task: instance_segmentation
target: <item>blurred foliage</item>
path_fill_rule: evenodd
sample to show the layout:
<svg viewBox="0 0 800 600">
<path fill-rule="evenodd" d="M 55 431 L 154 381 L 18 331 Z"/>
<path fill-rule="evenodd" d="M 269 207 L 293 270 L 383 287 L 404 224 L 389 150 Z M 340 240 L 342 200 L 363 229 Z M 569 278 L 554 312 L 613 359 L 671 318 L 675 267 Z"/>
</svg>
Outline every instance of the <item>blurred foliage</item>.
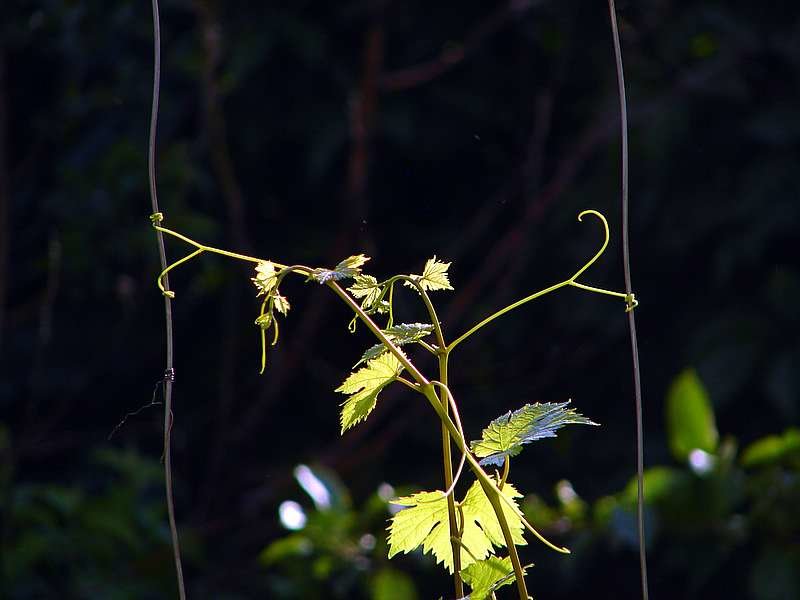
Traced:
<svg viewBox="0 0 800 600">
<path fill-rule="evenodd" d="M 267 582 L 270 597 L 306 599 L 368 597 L 373 600 L 416 599 L 416 587 L 409 575 L 398 571 L 387 559 L 387 545 L 384 531 L 389 513 L 387 502 L 395 490 L 385 483 L 357 509 L 353 506 L 348 494 L 334 492 L 344 488 L 333 473 L 327 473 L 328 486 L 317 479 L 324 488 L 331 491 L 332 499 L 316 503 L 316 507 L 307 511 L 307 520 L 300 530 L 270 543 L 259 555 L 259 563 L 270 573 Z M 317 478 L 318 473 L 311 472 L 311 477 Z"/>
<path fill-rule="evenodd" d="M 4 546 L 4 591 L 7 597 L 25 599 L 57 597 L 80 598 L 106 598 L 116 600 L 158 598 L 170 595 L 175 587 L 168 533 L 165 521 L 166 512 L 162 496 L 163 476 L 158 463 L 144 459 L 136 452 L 107 448 L 96 451 L 92 462 L 82 468 L 84 480 L 66 484 L 48 483 L 44 484 L 30 483 L 9 487 L 8 479 L 3 482 L 2 496 L 5 517 Z M 186 531 L 183 539 L 185 552 L 196 557 L 198 550 L 191 532 Z"/>
<path fill-rule="evenodd" d="M 647 467 L 644 479 L 647 537 L 654 590 L 691 599 L 712 596 L 747 597 L 760 600 L 795 597 L 800 591 L 800 516 L 795 508 L 800 500 L 800 466 L 796 430 L 791 429 L 781 436 L 767 436 L 751 443 L 740 453 L 734 436 L 725 436 L 719 446 L 707 452 L 696 446 L 689 452 L 676 451 L 675 463 Z M 569 531 L 581 549 L 580 564 L 603 554 L 636 549 L 636 512 L 637 484 L 634 478 L 620 492 L 597 499 L 592 505 L 579 497 L 565 480 L 556 487 L 557 504 L 551 507 L 535 495 L 527 500 L 525 507 L 532 521 L 555 530 Z M 712 412 L 697 411 L 673 412 L 673 404 L 707 400 L 707 392 L 693 371 L 685 371 L 675 379 L 668 398 L 667 431 L 673 445 L 687 440 L 685 431 L 697 432 L 696 442 L 704 442 L 715 431 Z"/>
<path fill-rule="evenodd" d="M 608 215 L 614 237 L 618 234 L 619 161 L 613 64 L 605 2 L 239 2 L 169 0 L 162 2 L 163 78 L 158 154 L 159 194 L 167 223 L 206 243 L 280 260 L 332 266 L 344 256 L 366 252 L 376 273 L 416 272 L 433 253 L 449 263 L 455 294 L 436 309 L 449 331 L 458 334 L 491 310 L 569 274 L 596 246 L 596 232 L 574 221 L 578 211 L 593 207 Z M 631 115 L 632 262 L 644 377 L 652 583 L 657 596 L 798 597 L 798 434 L 800 427 L 800 273 L 796 236 L 800 213 L 800 8 L 797 3 L 618 1 Z M 148 217 L 146 146 L 152 76 L 152 34 L 149 4 L 118 0 L 7 2 L 0 27 L 0 413 L 3 423 L 0 591 L 13 598 L 166 598 L 174 595 L 159 473 L 162 416 L 154 406 L 129 419 L 108 443 L 105 438 L 122 416 L 146 405 L 163 370 L 163 304 L 154 284 L 159 265 Z M 384 509 L 370 508 L 378 481 L 413 483 L 416 490 L 440 485 L 438 424 L 425 405 L 388 389 L 369 421 L 339 437 L 335 388 L 364 347 L 367 335 L 346 333 L 347 313 L 316 286 L 289 290 L 294 306 L 264 377 L 259 377 L 257 310 L 244 269 L 216 257 L 206 257 L 175 274 L 177 369 L 174 439 L 177 513 L 185 539 L 190 597 L 227 599 L 292 596 L 299 589 L 324 596 L 326 582 L 368 599 L 409 593 L 408 573 L 420 598 L 439 597 L 449 584 L 413 555 L 388 564 L 382 558 Z M 514 476 L 519 489 L 541 491 L 527 500 L 529 514 L 574 551 L 567 560 L 532 544 L 523 552 L 535 596 L 555 600 L 585 594 L 636 598 L 638 582 L 629 481 L 634 467 L 632 406 L 624 315 L 617 302 L 568 292 L 508 316 L 459 349 L 450 376 L 471 439 L 495 416 L 529 402 L 573 402 L 604 427 L 570 432 L 536 449 Z M 305 537 L 328 522 L 341 537 L 312 539 L 312 562 L 284 559 L 266 567 L 259 554 L 285 537 L 277 507 L 295 490 L 291 470 L 302 461 L 338 472 L 354 498 L 347 507 L 310 511 Z M 591 283 L 614 288 L 621 278 L 613 247 L 593 270 Z M 357 544 L 369 532 L 377 542 L 369 552 Z M 403 303 L 408 322 L 421 318 Z"/>
</svg>

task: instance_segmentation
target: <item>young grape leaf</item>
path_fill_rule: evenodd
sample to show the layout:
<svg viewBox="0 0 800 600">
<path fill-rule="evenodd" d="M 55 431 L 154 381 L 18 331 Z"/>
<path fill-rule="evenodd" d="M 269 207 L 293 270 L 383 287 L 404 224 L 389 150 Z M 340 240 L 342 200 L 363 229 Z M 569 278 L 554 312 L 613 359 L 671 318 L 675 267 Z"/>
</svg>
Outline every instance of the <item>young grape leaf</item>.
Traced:
<svg viewBox="0 0 800 600">
<path fill-rule="evenodd" d="M 471 564 L 460 572 L 463 579 L 471 589 L 469 600 L 484 600 L 490 597 L 491 593 L 500 587 L 511 584 L 515 578 L 511 561 L 509 557 L 502 558 L 491 556 L 488 558 Z"/>
<path fill-rule="evenodd" d="M 287 314 L 290 308 L 290 304 L 287 298 L 277 293 L 277 290 L 274 294 L 273 305 L 276 310 L 285 316 Z"/>
<path fill-rule="evenodd" d="M 352 278 L 360 274 L 360 269 L 370 258 L 360 253 L 359 255 L 351 256 L 339 262 L 333 270 L 318 268 L 309 276 L 321 284 L 323 284 L 330 280 L 338 281 L 343 279 Z"/>
<path fill-rule="evenodd" d="M 433 332 L 433 326 L 429 324 L 417 323 L 412 323 L 408 324 L 399 324 L 382 331 L 395 345 L 399 346 L 418 341 Z M 383 343 L 379 343 L 367 349 L 355 366 L 381 355 L 387 350 Z"/>
<path fill-rule="evenodd" d="M 354 278 L 354 284 L 348 288 L 348 289 L 355 298 L 362 298 L 361 307 L 366 310 L 370 310 L 380 297 L 382 289 L 375 277 L 368 275 L 356 275 Z"/>
<path fill-rule="evenodd" d="M 392 501 L 392 503 L 407 507 L 394 516 L 389 527 L 389 558 L 401 552 L 410 553 L 422 545 L 424 553 L 433 553 L 438 563 L 442 563 L 452 574 L 454 565 L 447 510 L 447 501 L 442 491 L 419 493 Z M 479 483 L 475 481 L 468 491 L 457 514 L 464 516 L 462 542 L 470 552 L 461 549 L 461 563 L 463 567 L 487 557 L 493 550 L 493 546 L 506 546 L 498 521 L 490 503 Z M 515 499 L 521 496 L 511 484 L 505 483 L 502 493 L 514 504 L 515 510 L 503 503 L 503 508 L 515 545 L 527 544 L 522 535 L 523 526 Z"/>
<path fill-rule="evenodd" d="M 340 420 L 342 433 L 357 423 L 367 418 L 374 408 L 376 404 L 378 394 L 384 387 L 395 380 L 399 375 L 403 367 L 397 358 L 392 354 L 385 354 L 368 362 L 366 366 L 350 374 L 347 378 L 335 391 L 349 395 L 348 399 L 343 403 Z"/>
<path fill-rule="evenodd" d="M 256 276 L 251 279 L 259 291 L 258 292 L 257 297 L 262 295 L 269 294 L 275 287 L 277 283 L 277 278 L 275 269 L 273 263 L 270 261 L 259 261 L 255 268 Z"/>
<path fill-rule="evenodd" d="M 522 450 L 522 446 L 538 439 L 556 436 L 555 431 L 567 424 L 577 424 L 598 425 L 571 409 L 566 408 L 570 401 L 562 403 L 528 404 L 513 412 L 509 412 L 495 419 L 483 430 L 481 440 L 471 442 L 470 447 L 477 457 L 482 458 L 480 464 L 485 465 L 489 464 L 502 465 L 506 456 L 516 456 Z"/>
<path fill-rule="evenodd" d="M 449 281 L 447 272 L 451 263 L 446 263 L 439 261 L 436 256 L 427 260 L 422 275 L 411 275 L 425 291 L 443 290 L 454 290 Z M 410 282 L 405 280 L 404 284 L 416 290 L 416 287 Z"/>
</svg>

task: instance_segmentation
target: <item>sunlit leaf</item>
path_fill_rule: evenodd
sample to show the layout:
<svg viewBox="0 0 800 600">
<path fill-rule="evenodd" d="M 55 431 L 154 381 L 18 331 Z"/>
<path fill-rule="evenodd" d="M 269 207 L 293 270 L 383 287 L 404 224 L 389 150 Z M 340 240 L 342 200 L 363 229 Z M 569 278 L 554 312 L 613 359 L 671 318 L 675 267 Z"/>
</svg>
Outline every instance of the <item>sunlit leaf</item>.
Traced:
<svg viewBox="0 0 800 600">
<path fill-rule="evenodd" d="M 357 423 L 365 419 L 371 413 L 375 406 L 379 392 L 398 377 L 403 367 L 397 358 L 392 354 L 387 353 L 368 362 L 366 366 L 350 374 L 347 378 L 335 391 L 349 395 L 348 399 L 342 404 L 341 419 L 341 429 L 342 433 Z"/>
<path fill-rule="evenodd" d="M 667 430 L 670 448 L 674 456 L 679 460 L 686 460 L 692 450 L 698 449 L 711 453 L 715 452 L 718 442 L 718 436 L 713 409 L 708 394 L 699 377 L 694 369 L 686 369 L 676 377 L 669 389 L 667 396 Z"/>
<path fill-rule="evenodd" d="M 598 425 L 568 407 L 569 401 L 562 403 L 540 403 L 528 404 L 513 412 L 509 412 L 495 419 L 484 429 L 480 440 L 471 442 L 470 446 L 475 455 L 482 459 L 479 463 L 502 465 L 506 456 L 515 456 L 522 450 L 522 446 L 536 440 L 555 436 L 558 429 L 568 424 L 577 424 Z"/>
<path fill-rule="evenodd" d="M 396 346 L 401 346 L 410 343 L 416 342 L 433 332 L 433 326 L 429 324 L 417 323 L 412 323 L 408 324 L 399 324 L 382 331 Z M 387 351 L 386 347 L 382 342 L 367 349 L 362 356 L 356 365 L 360 364 L 376 357 Z"/>
<path fill-rule="evenodd" d="M 352 278 L 360 274 L 360 269 L 370 258 L 362 254 L 358 254 L 347 258 L 338 263 L 333 270 L 325 269 L 317 269 L 311 274 L 311 278 L 322 284 L 331 280 L 338 281 L 343 279 Z"/>
<path fill-rule="evenodd" d="M 366 310 L 370 310 L 380 297 L 382 290 L 374 276 L 360 274 L 354 277 L 354 283 L 348 289 L 354 297 L 362 299 L 361 307 Z"/>
<path fill-rule="evenodd" d="M 489 597 L 492 592 L 498 588 L 511 583 L 515 580 L 512 563 L 509 557 L 502 558 L 491 556 L 488 558 L 471 564 L 461 571 L 462 579 L 472 589 L 468 600 L 484 600 Z"/>
<path fill-rule="evenodd" d="M 448 270 L 451 263 L 439 261 L 436 256 L 427 260 L 422 275 L 416 275 L 412 276 L 425 291 L 444 290 L 451 290 L 453 289 L 449 281 L 448 274 Z M 417 289 L 411 282 L 405 281 L 404 285 Z"/>
<path fill-rule="evenodd" d="M 257 296 L 268 294 L 274 289 L 277 283 L 277 280 L 275 268 L 271 261 L 259 261 L 255 268 L 256 276 L 251 279 L 259 291 L 258 292 Z"/>
<path fill-rule="evenodd" d="M 389 528 L 389 558 L 401 552 L 408 553 L 422 546 L 424 553 L 432 553 L 452 574 L 454 565 L 447 510 L 447 501 L 442 492 L 423 492 L 392 501 L 392 503 L 407 507 L 394 515 Z M 464 521 L 461 541 L 471 552 L 461 549 L 461 563 L 464 568 L 474 562 L 486 558 L 493 550 L 493 546 L 504 547 L 505 543 L 501 528 L 493 509 L 479 482 L 475 481 L 468 491 L 457 515 L 463 514 Z M 523 526 L 515 499 L 521 496 L 511 484 L 506 483 L 502 491 L 515 508 L 502 505 L 515 545 L 522 545 L 526 543 L 522 536 Z"/>
<path fill-rule="evenodd" d="M 290 304 L 287 298 L 279 294 L 275 293 L 273 301 L 273 305 L 275 309 L 282 314 L 285 315 L 287 314 L 290 308 Z"/>
</svg>

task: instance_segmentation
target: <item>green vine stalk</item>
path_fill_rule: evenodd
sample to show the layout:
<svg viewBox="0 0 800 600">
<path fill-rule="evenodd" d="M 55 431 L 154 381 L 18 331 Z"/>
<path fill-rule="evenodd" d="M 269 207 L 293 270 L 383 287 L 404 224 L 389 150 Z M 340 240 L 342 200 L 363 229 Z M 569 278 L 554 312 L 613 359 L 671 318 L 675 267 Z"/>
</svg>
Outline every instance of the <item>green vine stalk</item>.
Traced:
<svg viewBox="0 0 800 600">
<path fill-rule="evenodd" d="M 261 338 L 261 372 L 266 368 L 267 348 L 279 340 L 279 317 L 287 315 L 291 307 L 280 287 L 288 275 L 302 275 L 306 281 L 325 285 L 350 308 L 354 316 L 348 329 L 355 331 L 357 321 L 363 323 L 379 343 L 368 349 L 350 375 L 336 391 L 348 395 L 341 412 L 341 433 L 367 418 L 376 405 L 379 391 L 396 380 L 425 398 L 440 419 L 445 491 L 423 492 L 395 501 L 409 508 L 397 514 L 390 525 L 390 555 L 411 551 L 422 545 L 452 572 L 455 597 L 464 598 L 465 582 L 472 587 L 472 598 L 488 597 L 497 587 L 514 581 L 520 600 L 529 598 L 524 567 L 516 547 L 525 543 L 522 532 L 527 531 L 554 551 L 570 553 L 546 539 L 523 516 L 514 499 L 520 495 L 508 480 L 512 456 L 516 456 L 524 445 L 541 438 L 555 436 L 555 431 L 567 423 L 595 424 L 562 404 L 532 404 L 494 420 L 485 428 L 481 440 L 468 442 L 463 429 L 457 401 L 448 383 L 449 358 L 455 348 L 495 320 L 521 306 L 567 286 L 624 300 L 628 313 L 638 304 L 633 292 L 616 292 L 577 281 L 604 253 L 610 240 L 607 219 L 596 210 L 585 210 L 577 216 L 579 221 L 590 215 L 602 226 L 603 240 L 599 250 L 569 278 L 535 292 L 491 314 L 448 343 L 431 298 L 431 292 L 452 289 L 447 271 L 450 265 L 434 257 L 428 260 L 422 274 L 398 274 L 381 281 L 361 270 L 369 258 L 361 254 L 346 258 L 332 269 L 279 263 L 202 244 L 163 225 L 163 214 L 156 212 L 150 218 L 155 231 L 183 242 L 195 249 L 162 269 L 156 283 L 168 302 L 176 297 L 166 281 L 170 272 L 207 252 L 254 264 L 253 282 L 262 301 L 256 322 Z M 431 323 L 395 324 L 394 293 L 398 284 L 411 289 L 422 301 Z M 400 347 L 415 343 L 438 358 L 438 377 L 426 377 Z M 465 464 L 476 478 L 463 501 L 457 500 L 454 493 Z M 494 569 L 496 578 L 490 590 L 476 589 L 477 571 Z M 502 477 L 487 473 L 486 464 L 503 465 Z M 454 475 L 452 444 L 462 457 Z M 495 548 L 507 548 L 508 556 L 502 560 L 495 556 Z M 347 289 L 340 284 L 347 279 L 353 282 Z M 411 379 L 400 376 L 404 370 Z M 420 538 L 419 531 L 430 533 Z"/>
</svg>

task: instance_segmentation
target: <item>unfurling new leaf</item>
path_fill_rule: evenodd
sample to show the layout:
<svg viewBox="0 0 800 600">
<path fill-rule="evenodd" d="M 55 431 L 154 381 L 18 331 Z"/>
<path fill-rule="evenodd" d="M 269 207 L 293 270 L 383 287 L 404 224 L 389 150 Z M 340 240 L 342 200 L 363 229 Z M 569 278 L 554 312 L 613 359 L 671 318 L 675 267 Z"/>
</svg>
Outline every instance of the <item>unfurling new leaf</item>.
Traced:
<svg viewBox="0 0 800 600">
<path fill-rule="evenodd" d="M 277 284 L 277 276 L 274 265 L 271 261 L 259 261 L 255 268 L 256 276 L 251 279 L 258 290 L 259 290 L 257 296 L 267 295 L 274 289 Z"/>
<path fill-rule="evenodd" d="M 453 554 L 449 527 L 446 496 L 440 491 L 419 493 L 392 501 L 392 503 L 408 507 L 394 515 L 389 528 L 389 558 L 401 552 L 410 553 L 421 545 L 425 553 L 432 553 L 452 574 L 454 567 Z M 463 514 L 463 523 L 457 524 L 462 530 L 461 542 L 470 552 L 461 548 L 461 565 L 464 567 L 483 559 L 493 552 L 493 546 L 502 547 L 506 545 L 500 525 L 491 504 L 479 482 L 475 481 L 460 504 L 462 509 L 456 513 L 459 520 Z M 523 526 L 515 499 L 522 496 L 511 484 L 506 483 L 502 491 L 514 508 L 503 503 L 503 509 L 515 545 L 527 544 L 522 536 Z"/>
<path fill-rule="evenodd" d="M 477 457 L 482 458 L 480 464 L 485 465 L 489 464 L 502 465 L 506 456 L 516 456 L 522 450 L 522 446 L 538 439 L 556 436 L 555 431 L 567 424 L 577 424 L 598 425 L 568 407 L 569 401 L 561 403 L 528 404 L 513 412 L 509 412 L 495 419 L 483 430 L 481 440 L 470 442 L 470 447 Z"/>
<path fill-rule="evenodd" d="M 290 308 L 289 302 L 287 298 L 281 295 L 276 292 L 273 299 L 273 305 L 276 310 L 285 316 L 288 312 Z"/>
<path fill-rule="evenodd" d="M 323 284 L 331 280 L 336 281 L 349 278 L 353 278 L 360 274 L 361 268 L 370 258 L 360 253 L 359 255 L 351 256 L 339 262 L 333 270 L 325 269 L 314 269 L 316 270 L 309 276 L 321 284 Z"/>
<path fill-rule="evenodd" d="M 348 399 L 343 403 L 340 420 L 342 433 L 357 423 L 367 418 L 374 408 L 376 404 L 378 394 L 388 384 L 396 380 L 403 368 L 398 359 L 392 354 L 385 354 L 367 362 L 366 366 L 352 373 L 348 377 L 335 391 L 349 395 Z"/>
<path fill-rule="evenodd" d="M 412 275 L 411 277 L 417 281 L 422 289 L 426 291 L 445 290 L 453 290 L 448 278 L 448 270 L 451 263 L 447 262 L 438 261 L 435 255 L 433 258 L 427 260 L 422 275 Z M 404 284 L 415 289 L 417 288 L 407 280 Z"/>
<path fill-rule="evenodd" d="M 397 346 L 401 346 L 410 343 L 416 342 L 433 332 L 433 326 L 429 324 L 417 323 L 412 323 L 408 324 L 399 324 L 383 330 L 384 335 Z M 383 354 L 387 349 L 385 345 L 381 343 L 368 348 L 355 366 L 372 359 Z"/>
<path fill-rule="evenodd" d="M 373 306 L 380 298 L 382 292 L 382 288 L 374 276 L 361 274 L 354 277 L 354 283 L 348 289 L 354 297 L 362 299 L 361 307 L 366 310 L 370 310 Z"/>
</svg>

